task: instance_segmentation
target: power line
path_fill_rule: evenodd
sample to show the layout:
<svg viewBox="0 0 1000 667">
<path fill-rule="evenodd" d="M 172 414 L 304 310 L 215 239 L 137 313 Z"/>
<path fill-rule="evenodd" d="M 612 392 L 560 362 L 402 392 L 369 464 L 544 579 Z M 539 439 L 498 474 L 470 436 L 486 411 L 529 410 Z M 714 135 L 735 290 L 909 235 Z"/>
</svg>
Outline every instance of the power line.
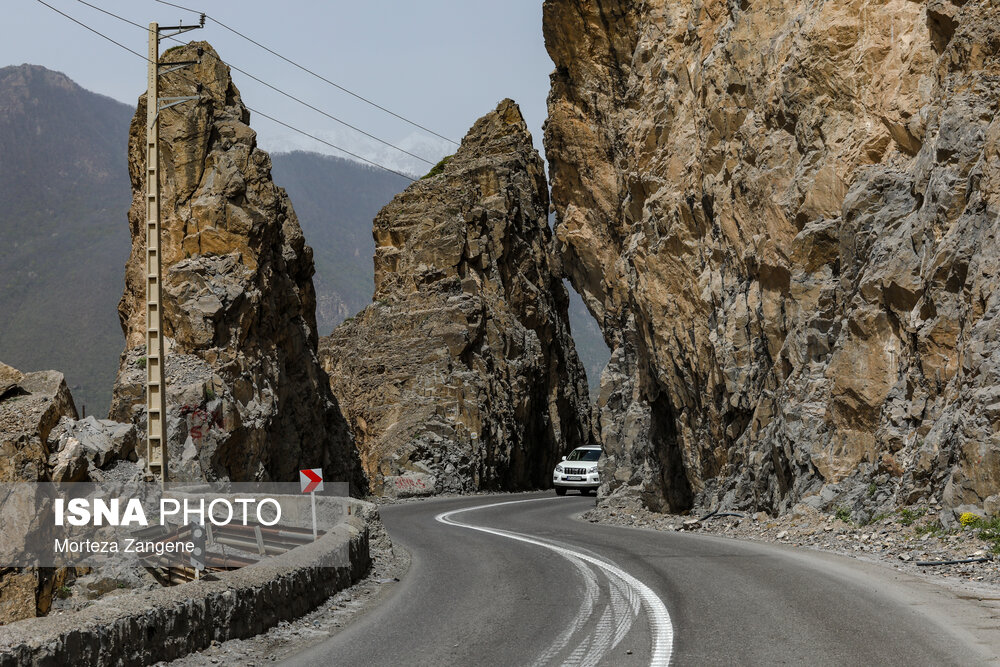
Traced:
<svg viewBox="0 0 1000 667">
<path fill-rule="evenodd" d="M 402 177 L 412 182 L 418 180 L 411 176 L 384 166 L 324 140 L 312 134 L 291 125 L 255 109 L 244 104 L 248 110 L 272 121 L 289 129 L 340 151 L 365 162 Z"/>
<path fill-rule="evenodd" d="M 236 66 L 229 63 L 210 53 L 205 54 L 215 57 L 219 62 L 267 87 L 292 100 L 365 136 L 429 165 L 434 165 L 435 162 L 420 156 L 382 139 L 330 114 L 315 106 L 279 88 Z M 185 43 L 180 40 L 170 38 L 180 43 Z"/>
<path fill-rule="evenodd" d="M 42 0 L 36 0 L 36 1 L 68 19 L 95 34 L 137 56 L 148 62 L 148 58 L 140 53 L 126 46 L 106 35 L 89 26 L 56 8 Z"/>
<path fill-rule="evenodd" d="M 142 29 L 148 31 L 148 27 L 135 22 L 116 14 L 84 0 L 76 0 L 80 3 L 107 15 L 115 18 L 124 22 Z"/>
<path fill-rule="evenodd" d="M 458 146 L 459 142 L 436 132 L 422 125 L 388 109 L 365 97 L 348 89 L 275 51 L 241 32 L 220 21 L 213 16 L 207 15 L 205 16 L 220 26 L 262 49 L 299 69 L 332 86 L 390 115 L 432 135 Z M 173 3 L 162 0 L 156 0 L 157 2 L 187 11 L 200 14 L 201 12 Z"/>
<path fill-rule="evenodd" d="M 343 148 L 290 125 L 258 110 L 246 107 L 250 111 L 279 124 L 353 157 L 383 170 L 400 176 L 411 181 L 417 180 L 410 176 L 363 157 Z M 148 63 L 150 62 L 148 57 L 130 48 L 47 3 L 43 0 L 35 0 L 39 3 L 89 31 L 110 42 Z M 194 85 L 198 85 L 197 82 L 177 72 L 173 72 L 173 74 Z M 132 22 L 115 15 L 115 17 L 130 23 Z M 143 29 L 148 31 L 148 27 Z"/>
<path fill-rule="evenodd" d="M 250 78 L 262 85 L 316 112 L 369 138 L 429 165 L 434 165 L 435 161 L 420 156 L 392 143 L 382 139 L 307 102 L 300 98 L 269 83 L 239 67 L 224 61 L 219 55 L 208 53 L 221 63 Z M 78 2 L 148 32 L 148 28 L 107 10 L 103 9 L 83 0 L 76 0 Z M 185 42 L 172 36 L 167 38 L 180 44 L 184 44 Z"/>
</svg>

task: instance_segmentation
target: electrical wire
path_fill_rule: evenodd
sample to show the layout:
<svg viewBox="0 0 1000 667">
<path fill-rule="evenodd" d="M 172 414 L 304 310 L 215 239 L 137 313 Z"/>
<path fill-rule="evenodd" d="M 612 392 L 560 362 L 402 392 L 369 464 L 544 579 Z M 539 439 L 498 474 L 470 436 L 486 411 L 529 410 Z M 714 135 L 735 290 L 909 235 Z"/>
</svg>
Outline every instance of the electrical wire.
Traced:
<svg viewBox="0 0 1000 667">
<path fill-rule="evenodd" d="M 266 87 L 332 120 L 361 134 L 375 141 L 429 165 L 434 165 L 435 161 L 423 157 L 376 136 L 315 106 L 296 96 L 291 94 L 237 66 L 225 61 L 216 54 L 207 53 L 221 63 L 261 84 Z M 76 0 L 80 3 L 148 32 L 148 28 L 107 10 L 103 9 L 83 0 Z M 186 44 L 183 40 L 171 36 L 167 38 L 179 44 Z"/>
<path fill-rule="evenodd" d="M 147 57 L 89 26 L 67 14 L 47 3 L 42 0 L 36 0 L 36 1 L 84 28 L 108 41 L 133 54 L 138 56 L 143 59 L 148 61 Z"/>
<path fill-rule="evenodd" d="M 129 24 L 140 28 L 148 32 L 148 27 L 123 17 L 84 0 L 76 0 L 80 3 L 107 15 Z"/>
<path fill-rule="evenodd" d="M 359 160 L 375 166 L 413 182 L 418 180 L 411 176 L 384 166 L 324 140 L 312 134 L 300 129 L 244 104 L 249 111 L 265 118 L 282 126 L 328 146 L 330 146 Z"/>
<path fill-rule="evenodd" d="M 417 179 L 354 153 L 350 151 L 318 137 L 258 110 L 246 107 L 250 111 L 303 135 L 313 139 L 323 144 L 380 169 L 394 174 L 413 182 Z M 148 63 L 152 63 L 148 57 L 130 48 L 42 0 L 34 0 L 39 3 L 89 31 L 110 42 Z M 197 82 L 177 72 L 170 73 L 179 77 L 192 84 L 198 86 Z M 106 13 L 134 25 L 139 25 L 104 10 L 100 10 Z M 90 5 L 82 0 L 77 0 L 85 4 Z"/>
<path fill-rule="evenodd" d="M 206 14 L 205 16 L 220 26 L 273 55 L 320 80 L 376 108 L 425 132 L 458 146 L 461 143 L 439 133 L 438 133 L 375 102 L 343 86 L 292 60 L 226 24 L 214 17 Z M 165 0 L 156 0 L 156 2 L 201 15 L 203 13 Z"/>
<path fill-rule="evenodd" d="M 427 159 L 380 138 L 326 112 L 319 108 L 281 89 L 234 65 L 225 61 L 213 54 L 205 52 L 206 54 L 215 58 L 221 63 L 284 96 L 310 109 L 367 137 L 396 150 L 406 155 L 430 165 L 435 165 L 434 161 Z M 180 43 L 184 42 L 174 39 Z"/>
</svg>

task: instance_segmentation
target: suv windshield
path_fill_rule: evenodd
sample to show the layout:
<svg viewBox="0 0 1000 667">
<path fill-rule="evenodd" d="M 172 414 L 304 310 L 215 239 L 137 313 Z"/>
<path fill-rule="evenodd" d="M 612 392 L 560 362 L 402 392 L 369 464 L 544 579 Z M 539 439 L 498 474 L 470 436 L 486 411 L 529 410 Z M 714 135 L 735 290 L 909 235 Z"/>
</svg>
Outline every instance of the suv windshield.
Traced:
<svg viewBox="0 0 1000 667">
<path fill-rule="evenodd" d="M 600 457 L 601 451 L 597 449 L 576 449 L 569 454 L 566 461 L 584 461 L 591 462 L 598 461 Z"/>
</svg>

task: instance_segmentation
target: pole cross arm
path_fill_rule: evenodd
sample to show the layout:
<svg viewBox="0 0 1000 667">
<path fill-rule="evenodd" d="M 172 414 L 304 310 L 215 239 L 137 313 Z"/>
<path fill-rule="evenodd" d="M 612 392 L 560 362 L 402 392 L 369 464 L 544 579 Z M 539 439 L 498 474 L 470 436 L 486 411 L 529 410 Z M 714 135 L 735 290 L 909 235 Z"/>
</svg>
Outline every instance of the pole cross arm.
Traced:
<svg viewBox="0 0 1000 667">
<path fill-rule="evenodd" d="M 201 100 L 200 94 L 195 96 L 162 97 L 158 98 L 159 105 L 157 111 L 161 111 L 187 101 Z M 165 102 L 168 104 L 163 104 Z"/>
<path fill-rule="evenodd" d="M 156 113 L 149 125 L 150 130 L 152 128 L 158 118 L 160 112 L 188 101 L 200 100 L 202 96 L 181 96 L 179 97 L 159 97 Z"/>
<path fill-rule="evenodd" d="M 193 30 L 203 28 L 203 25 L 194 25 L 192 26 L 162 26 L 158 28 L 158 32 L 161 37 L 169 38 Z M 167 31 L 174 31 L 167 34 L 163 34 Z"/>
<path fill-rule="evenodd" d="M 157 66 L 160 68 L 167 68 L 165 69 L 159 69 L 159 75 L 164 75 L 191 65 L 200 64 L 201 60 L 195 60 L 191 61 L 182 61 L 165 63 L 161 63 Z"/>
</svg>

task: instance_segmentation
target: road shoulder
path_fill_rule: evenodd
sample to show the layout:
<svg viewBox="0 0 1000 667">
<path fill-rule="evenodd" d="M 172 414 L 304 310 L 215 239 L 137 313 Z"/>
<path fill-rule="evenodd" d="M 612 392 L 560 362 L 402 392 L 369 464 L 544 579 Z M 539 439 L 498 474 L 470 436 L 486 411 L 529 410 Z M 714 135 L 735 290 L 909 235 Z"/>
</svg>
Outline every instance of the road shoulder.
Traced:
<svg viewBox="0 0 1000 667">
<path fill-rule="evenodd" d="M 400 546 L 392 543 L 380 522 L 376 534 L 372 535 L 369 547 L 373 564 L 367 576 L 356 584 L 337 593 L 315 610 L 293 621 L 281 623 L 267 632 L 248 638 L 213 643 L 209 648 L 168 663 L 156 663 L 173 667 L 197 667 L 238 664 L 244 667 L 253 667 L 280 662 L 342 632 L 382 603 L 394 593 L 410 567 L 411 559 L 409 553 Z"/>
</svg>

